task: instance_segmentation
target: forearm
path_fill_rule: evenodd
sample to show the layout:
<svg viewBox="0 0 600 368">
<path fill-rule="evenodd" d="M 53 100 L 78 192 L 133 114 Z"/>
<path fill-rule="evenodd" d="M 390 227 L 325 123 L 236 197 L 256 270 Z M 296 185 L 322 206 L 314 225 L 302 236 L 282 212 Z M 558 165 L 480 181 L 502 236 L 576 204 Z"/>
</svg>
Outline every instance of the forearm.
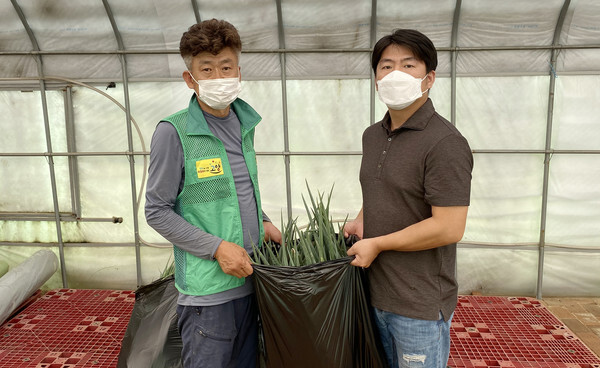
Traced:
<svg viewBox="0 0 600 368">
<path fill-rule="evenodd" d="M 453 235 L 453 232 L 437 222 L 434 218 L 429 218 L 412 225 L 402 230 L 386 235 L 373 238 L 374 244 L 380 252 L 389 250 L 400 251 L 417 251 L 430 249 L 457 242 L 460 238 Z"/>
<path fill-rule="evenodd" d="M 379 252 L 388 250 L 401 251 L 417 251 L 430 249 L 458 242 L 462 237 L 464 233 L 466 223 L 467 207 L 448 207 L 444 208 L 435 208 L 433 216 L 393 233 L 373 238 L 374 243 Z"/>
<path fill-rule="evenodd" d="M 192 225 L 176 213 L 170 209 L 157 209 L 147 208 L 146 215 L 148 225 L 158 232 L 162 236 L 170 242 L 193 255 L 205 259 L 213 259 L 214 254 L 222 239 L 206 232 Z"/>
<path fill-rule="evenodd" d="M 363 209 L 361 206 L 361 208 L 357 216 L 356 215 L 355 221 L 360 221 L 362 224 L 363 220 Z"/>
</svg>

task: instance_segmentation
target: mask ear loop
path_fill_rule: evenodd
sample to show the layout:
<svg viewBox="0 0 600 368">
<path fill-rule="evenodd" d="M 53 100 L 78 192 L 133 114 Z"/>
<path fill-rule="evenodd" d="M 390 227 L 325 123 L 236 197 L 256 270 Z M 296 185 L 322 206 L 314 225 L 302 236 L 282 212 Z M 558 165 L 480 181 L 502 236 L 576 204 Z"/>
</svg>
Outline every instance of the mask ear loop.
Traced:
<svg viewBox="0 0 600 368">
<path fill-rule="evenodd" d="M 192 73 L 190 73 L 192 72 L 188 70 L 188 72 L 190 76 L 195 83 L 199 85 L 198 81 L 194 78 Z"/>
<path fill-rule="evenodd" d="M 429 72 L 427 72 L 425 76 L 421 79 L 421 82 L 426 79 L 429 74 Z M 429 88 L 428 88 L 424 91 L 422 91 L 421 96 L 425 93 L 429 91 L 431 89 Z"/>
<path fill-rule="evenodd" d="M 194 94 L 195 94 L 197 99 L 201 101 L 203 100 L 200 97 L 200 88 L 201 88 L 198 82 L 193 76 L 191 72 L 192 71 L 187 70 L 189 74 L 193 81 L 197 84 L 198 88 L 198 90 L 197 92 L 194 88 Z"/>
</svg>

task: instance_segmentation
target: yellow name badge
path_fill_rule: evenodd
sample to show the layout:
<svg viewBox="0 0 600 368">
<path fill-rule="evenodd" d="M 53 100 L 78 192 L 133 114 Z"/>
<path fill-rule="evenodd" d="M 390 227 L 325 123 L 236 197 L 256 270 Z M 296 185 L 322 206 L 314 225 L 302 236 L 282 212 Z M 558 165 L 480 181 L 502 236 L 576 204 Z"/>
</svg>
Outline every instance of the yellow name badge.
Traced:
<svg viewBox="0 0 600 368">
<path fill-rule="evenodd" d="M 215 158 L 211 159 L 196 161 L 196 166 L 198 178 L 203 178 L 215 176 L 223 175 L 222 163 L 220 158 Z"/>
</svg>

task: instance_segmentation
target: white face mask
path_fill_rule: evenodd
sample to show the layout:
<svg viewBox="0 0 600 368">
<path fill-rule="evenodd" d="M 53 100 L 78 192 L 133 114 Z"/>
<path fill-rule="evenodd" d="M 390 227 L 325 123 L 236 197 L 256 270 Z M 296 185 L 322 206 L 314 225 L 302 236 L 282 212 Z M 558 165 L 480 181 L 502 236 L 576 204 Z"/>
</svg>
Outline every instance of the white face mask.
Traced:
<svg viewBox="0 0 600 368">
<path fill-rule="evenodd" d="M 394 70 L 377 82 L 378 90 L 378 95 L 381 101 L 387 105 L 391 110 L 401 110 L 411 105 L 416 100 L 422 96 L 427 91 L 421 91 L 421 82 L 428 76 L 426 75 L 423 79 L 416 78 L 406 73 L 396 70 Z"/>
<path fill-rule="evenodd" d="M 223 110 L 235 100 L 241 91 L 241 84 L 238 77 L 230 78 L 209 79 L 196 81 L 190 71 L 190 75 L 194 81 L 198 84 L 198 92 L 196 93 L 198 98 L 212 108 L 216 110 Z"/>
</svg>

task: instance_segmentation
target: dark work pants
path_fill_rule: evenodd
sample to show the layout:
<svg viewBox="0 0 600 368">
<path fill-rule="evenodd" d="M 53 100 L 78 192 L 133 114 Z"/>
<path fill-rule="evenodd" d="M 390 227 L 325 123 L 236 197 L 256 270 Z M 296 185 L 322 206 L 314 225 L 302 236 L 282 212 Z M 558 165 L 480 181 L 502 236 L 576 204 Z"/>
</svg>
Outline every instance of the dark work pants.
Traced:
<svg viewBox="0 0 600 368">
<path fill-rule="evenodd" d="M 182 355 L 182 360 L 184 368 L 256 368 L 258 341 L 258 310 L 255 295 L 253 294 L 248 296 L 234 300 L 224 304 L 213 306 L 186 306 L 178 305 L 177 312 L 179 320 L 178 325 L 183 344 Z"/>
</svg>

